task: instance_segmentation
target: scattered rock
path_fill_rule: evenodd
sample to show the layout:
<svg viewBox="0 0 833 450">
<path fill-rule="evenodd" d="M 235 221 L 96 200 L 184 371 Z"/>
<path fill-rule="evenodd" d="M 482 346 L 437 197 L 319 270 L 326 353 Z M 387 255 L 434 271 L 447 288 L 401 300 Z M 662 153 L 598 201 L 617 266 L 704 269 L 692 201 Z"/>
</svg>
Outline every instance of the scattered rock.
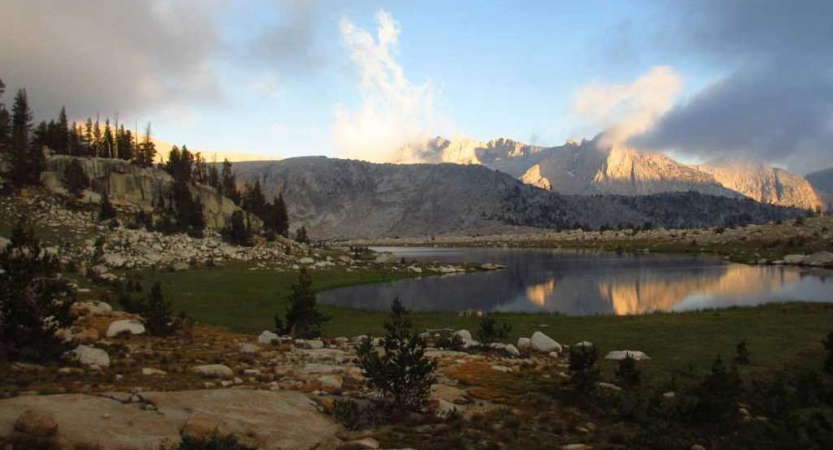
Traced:
<svg viewBox="0 0 833 450">
<path fill-rule="evenodd" d="M 321 386 L 321 389 L 329 393 L 333 393 L 337 392 L 341 390 L 343 384 L 343 380 L 340 376 L 336 375 L 324 375 L 317 378 Z"/>
<path fill-rule="evenodd" d="M 264 330 L 258 337 L 258 343 L 263 344 L 280 344 L 281 340 L 279 336 L 275 333 L 267 330 Z"/>
<path fill-rule="evenodd" d="M 540 331 L 536 331 L 532 336 L 530 340 L 531 342 L 531 348 L 536 351 L 546 353 L 552 352 L 554 351 L 560 353 L 562 352 L 562 346 L 554 340 Z"/>
<path fill-rule="evenodd" d="M 472 334 L 467 330 L 458 330 L 453 334 L 459 336 L 463 341 L 469 340 L 469 341 L 473 340 Z"/>
<path fill-rule="evenodd" d="M 246 354 L 252 354 L 257 353 L 260 351 L 260 347 L 256 345 L 249 343 L 241 343 L 239 349 L 240 352 Z"/>
<path fill-rule="evenodd" d="M 163 376 L 167 374 L 168 373 L 164 371 L 159 369 L 146 367 L 142 369 L 142 374 L 146 376 L 154 376 L 156 375 Z"/>
<path fill-rule="evenodd" d="M 608 353 L 605 357 L 606 360 L 619 361 L 626 359 L 629 356 L 635 360 L 638 361 L 650 359 L 646 354 L 640 351 L 624 350 L 619 351 L 612 351 Z"/>
<path fill-rule="evenodd" d="M 191 371 L 203 377 L 210 378 L 219 378 L 228 379 L 234 376 L 232 369 L 225 365 L 219 364 L 213 364 L 209 365 L 202 365 L 193 367 Z"/>
<path fill-rule="evenodd" d="M 142 323 L 136 320 L 130 319 L 116 320 L 110 324 L 106 333 L 106 336 L 110 338 L 124 334 L 137 335 L 144 334 L 146 330 Z"/>
<path fill-rule="evenodd" d="M 517 344 L 517 349 L 520 351 L 528 351 L 531 347 L 531 340 L 528 338 L 522 337 L 518 339 Z"/>
<path fill-rule="evenodd" d="M 91 347 L 84 345 L 79 345 L 76 349 L 72 351 L 73 356 L 81 365 L 104 367 L 109 367 L 110 363 L 110 358 L 108 354 L 105 350 Z"/>
</svg>

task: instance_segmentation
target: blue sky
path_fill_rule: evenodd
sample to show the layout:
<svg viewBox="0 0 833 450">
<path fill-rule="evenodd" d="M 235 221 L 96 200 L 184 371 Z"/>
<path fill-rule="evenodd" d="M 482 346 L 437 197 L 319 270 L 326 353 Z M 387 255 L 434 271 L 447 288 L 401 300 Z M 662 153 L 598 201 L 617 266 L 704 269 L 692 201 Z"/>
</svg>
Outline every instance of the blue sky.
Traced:
<svg viewBox="0 0 833 450">
<path fill-rule="evenodd" d="M 224 0 L 89 0 L 79 3 L 52 0 L 10 0 L 10 13 L 0 20 L 0 60 L 9 62 L 0 75 L 11 90 L 26 85 L 40 117 L 49 117 L 64 103 L 73 118 L 118 113 L 126 124 L 152 122 L 157 139 L 205 150 L 229 150 L 277 156 L 326 155 L 384 161 L 385 149 L 427 136 L 464 136 L 484 140 L 503 136 L 540 145 L 559 145 L 569 138 L 590 137 L 607 129 L 617 129 L 622 138 L 613 143 L 669 152 L 688 161 L 701 161 L 733 154 L 748 155 L 800 171 L 833 163 L 833 97 L 829 24 L 830 2 L 810 0 L 792 6 L 778 0 L 492 1 L 255 0 L 241 3 Z M 801 82 L 781 83 L 800 72 Z M 108 62 L 113 55 L 121 55 L 117 65 Z"/>
</svg>

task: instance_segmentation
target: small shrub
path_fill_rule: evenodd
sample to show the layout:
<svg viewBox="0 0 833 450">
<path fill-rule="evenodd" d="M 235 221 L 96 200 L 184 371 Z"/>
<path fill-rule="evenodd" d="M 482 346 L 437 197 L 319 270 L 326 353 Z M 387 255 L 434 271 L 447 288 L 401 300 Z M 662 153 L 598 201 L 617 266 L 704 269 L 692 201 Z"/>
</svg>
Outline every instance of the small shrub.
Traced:
<svg viewBox="0 0 833 450">
<path fill-rule="evenodd" d="M 303 244 L 308 244 L 310 243 L 310 239 L 308 235 L 308 233 L 305 227 L 303 226 L 302 226 L 297 230 L 296 235 L 296 241 Z"/>
<path fill-rule="evenodd" d="M 425 404 L 435 379 L 432 373 L 436 367 L 436 363 L 425 357 L 425 342 L 414 329 L 407 310 L 403 307 L 399 298 L 393 301 L 390 316 L 390 321 L 383 324 L 386 331 L 382 344 L 385 353 L 381 356 L 374 347 L 369 337 L 364 338 L 357 349 L 359 364 L 372 385 L 400 412 L 419 409 Z"/>
<path fill-rule="evenodd" d="M 116 210 L 109 200 L 109 196 L 106 191 L 102 196 L 98 217 L 99 221 L 103 221 L 112 219 L 116 218 L 117 214 Z"/>
<path fill-rule="evenodd" d="M 63 182 L 71 196 L 77 198 L 81 197 L 84 190 L 90 187 L 90 181 L 78 159 L 72 159 L 70 163 L 65 168 L 63 174 Z"/>
<path fill-rule="evenodd" d="M 593 393 L 600 376 L 600 370 L 597 364 L 598 358 L 598 353 L 596 347 L 592 343 L 587 345 L 575 345 L 570 348 L 569 357 L 569 369 L 571 376 L 570 383 L 573 393 L 582 396 L 587 396 Z"/>
<path fill-rule="evenodd" d="M 736 345 L 736 351 L 735 362 L 740 365 L 746 365 L 750 364 L 750 355 L 745 338 Z"/>
<path fill-rule="evenodd" d="M 827 352 L 825 363 L 825 371 L 830 374 L 833 374 L 833 332 L 830 332 L 827 337 L 823 344 Z"/>
<path fill-rule="evenodd" d="M 342 424 L 349 430 L 357 430 L 361 428 L 363 422 L 361 409 L 356 401 L 351 399 L 338 399 L 334 401 L 332 414 L 335 420 Z"/>
<path fill-rule="evenodd" d="M 152 287 L 147 299 L 143 314 L 146 320 L 146 327 L 149 333 L 155 336 L 166 336 L 171 334 L 175 328 L 175 322 L 172 307 L 170 302 L 164 299 L 160 283 L 156 282 Z"/>
<path fill-rule="evenodd" d="M 728 369 L 719 356 L 718 356 L 712 366 L 711 371 L 703 380 L 697 392 L 697 399 L 692 418 L 697 426 L 712 427 L 733 424 L 737 416 L 737 403 L 742 387 L 740 378 L 735 368 Z"/>
<path fill-rule="evenodd" d="M 440 337 L 435 344 L 436 348 L 445 349 L 456 351 L 460 351 L 464 349 L 464 342 L 462 338 L 457 334 L 451 334 L 453 335 Z"/>
<path fill-rule="evenodd" d="M 509 334 L 511 331 L 511 326 L 507 323 L 498 324 L 497 320 L 489 314 L 484 314 L 480 319 L 477 333 L 477 338 L 483 345 L 487 345 L 493 342 L 500 341 L 508 339 Z"/>
<path fill-rule="evenodd" d="M 637 361 L 629 354 L 624 359 L 620 361 L 618 367 L 615 371 L 615 375 L 622 387 L 630 389 L 638 386 L 641 382 L 641 371 L 638 367 Z"/>
</svg>

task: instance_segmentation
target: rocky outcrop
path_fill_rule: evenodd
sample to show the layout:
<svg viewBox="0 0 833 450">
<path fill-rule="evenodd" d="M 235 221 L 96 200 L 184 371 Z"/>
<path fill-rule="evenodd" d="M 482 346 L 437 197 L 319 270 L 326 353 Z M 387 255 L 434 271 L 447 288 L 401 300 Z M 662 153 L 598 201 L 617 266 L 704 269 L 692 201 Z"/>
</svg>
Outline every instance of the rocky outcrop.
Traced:
<svg viewBox="0 0 833 450">
<path fill-rule="evenodd" d="M 334 436 L 341 429 L 333 419 L 318 412 L 314 403 L 304 394 L 291 391 L 234 390 L 215 390 L 141 393 L 142 402 L 123 402 L 102 396 L 75 394 L 43 396 L 25 396 L 0 401 L 0 440 L 12 438 L 17 433 L 27 433 L 48 439 L 60 448 L 78 448 L 82 446 L 111 449 L 137 449 L 158 448 L 162 445 L 176 445 L 183 435 L 205 437 L 216 431 L 226 434 L 232 434 L 252 448 L 269 449 L 309 449 Z"/>
<path fill-rule="evenodd" d="M 90 200 L 96 202 L 100 200 L 100 195 L 107 192 L 112 203 L 150 212 L 169 205 L 174 182 L 172 177 L 165 171 L 153 168 L 142 167 L 121 159 L 95 158 L 79 158 L 63 155 L 54 155 L 48 158 L 47 170 L 42 173 L 41 179 L 44 185 L 54 192 L 66 193 L 63 183 L 63 171 L 73 159 L 78 159 L 92 183 L 92 190 L 96 195 L 86 196 Z M 238 207 L 229 199 L 217 193 L 215 189 L 204 185 L 191 185 L 189 188 L 193 197 L 199 199 L 203 206 L 207 227 L 220 229 L 226 225 L 227 220 Z"/>
<path fill-rule="evenodd" d="M 782 169 L 771 167 L 748 161 L 732 160 L 734 161 L 718 161 L 707 165 L 693 166 L 698 170 L 713 176 L 716 181 L 727 188 L 740 193 L 759 202 L 777 205 L 798 207 L 804 209 L 814 210 L 822 205 L 822 201 L 810 182 L 801 176 Z"/>
</svg>

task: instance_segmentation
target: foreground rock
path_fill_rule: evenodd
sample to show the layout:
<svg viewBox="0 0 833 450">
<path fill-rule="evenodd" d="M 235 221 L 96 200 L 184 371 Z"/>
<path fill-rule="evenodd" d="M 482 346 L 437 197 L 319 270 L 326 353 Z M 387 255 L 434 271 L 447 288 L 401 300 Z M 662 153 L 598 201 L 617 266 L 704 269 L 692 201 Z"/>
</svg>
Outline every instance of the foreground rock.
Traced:
<svg viewBox="0 0 833 450">
<path fill-rule="evenodd" d="M 72 449 L 84 446 L 97 446 L 103 449 L 157 449 L 161 444 L 174 445 L 180 441 L 180 430 L 198 436 L 215 428 L 227 434 L 233 434 L 263 450 L 276 449 L 294 450 L 312 448 L 335 435 L 340 428 L 331 418 L 318 412 L 313 402 L 302 393 L 287 391 L 275 392 L 235 389 L 147 393 L 141 396 L 157 410 L 145 410 L 140 403 L 124 403 L 103 397 L 80 394 L 41 396 L 24 396 L 0 401 L 0 440 L 11 439 L 16 428 L 48 438 L 60 448 Z"/>
<path fill-rule="evenodd" d="M 536 331 L 532 336 L 530 340 L 531 348 L 536 351 L 544 353 L 554 352 L 561 353 L 562 351 L 562 346 L 554 340 L 540 331 Z"/>
<path fill-rule="evenodd" d="M 209 365 L 194 366 L 191 371 L 205 378 L 219 378 L 228 379 L 234 376 L 232 369 L 227 366 L 220 364 L 213 364 Z"/>
</svg>

